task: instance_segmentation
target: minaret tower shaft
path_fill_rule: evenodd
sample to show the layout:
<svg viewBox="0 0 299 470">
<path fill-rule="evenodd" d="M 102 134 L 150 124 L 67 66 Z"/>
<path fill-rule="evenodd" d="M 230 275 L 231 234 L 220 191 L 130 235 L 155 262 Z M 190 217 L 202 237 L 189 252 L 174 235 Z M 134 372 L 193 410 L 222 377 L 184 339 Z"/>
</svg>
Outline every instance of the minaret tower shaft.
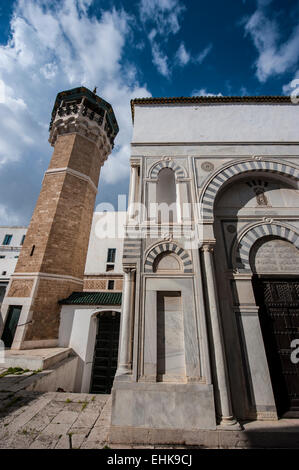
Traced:
<svg viewBox="0 0 299 470">
<path fill-rule="evenodd" d="M 10 281 L 2 307 L 2 316 L 9 312 L 9 307 L 18 305 L 22 307 L 12 347 L 16 349 L 24 349 L 56 346 L 58 337 L 60 308 L 58 301 L 66 297 L 73 291 L 82 291 L 84 271 L 96 194 L 101 167 L 113 148 L 114 139 L 118 132 L 118 127 L 112 107 L 102 99 L 84 87 L 58 93 L 52 113 L 49 142 L 55 149 L 44 177 L 41 190 L 15 271 Z"/>
</svg>

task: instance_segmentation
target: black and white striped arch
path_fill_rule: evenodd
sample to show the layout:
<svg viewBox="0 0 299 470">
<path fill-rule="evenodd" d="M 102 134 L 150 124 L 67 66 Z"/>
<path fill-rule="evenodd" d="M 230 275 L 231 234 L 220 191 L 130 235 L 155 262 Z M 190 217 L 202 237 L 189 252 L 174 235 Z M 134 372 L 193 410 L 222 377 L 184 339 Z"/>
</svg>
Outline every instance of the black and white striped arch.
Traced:
<svg viewBox="0 0 299 470">
<path fill-rule="evenodd" d="M 248 230 L 245 234 L 241 239 L 238 244 L 236 252 L 236 262 L 235 264 L 238 269 L 244 271 L 251 271 L 249 256 L 250 255 L 250 251 L 255 242 L 263 237 L 272 236 L 279 237 L 283 239 L 287 240 L 295 245 L 299 250 L 299 235 L 296 231 L 289 228 L 281 225 L 277 223 L 266 223 L 254 227 Z"/>
<path fill-rule="evenodd" d="M 173 170 L 175 174 L 176 178 L 182 178 L 186 177 L 186 172 L 184 168 L 180 166 L 176 163 L 171 160 L 164 160 L 155 164 L 151 169 L 150 174 L 150 178 L 155 179 L 157 178 L 160 171 L 164 168 L 169 168 Z"/>
<path fill-rule="evenodd" d="M 185 250 L 174 243 L 165 242 L 165 243 L 160 244 L 152 249 L 148 254 L 146 258 L 145 265 L 145 273 L 153 273 L 153 268 L 154 262 L 157 256 L 164 252 L 171 252 L 176 254 L 180 259 L 182 263 L 183 267 L 183 273 L 192 273 L 193 271 L 192 263 L 191 259 L 189 255 Z"/>
<path fill-rule="evenodd" d="M 226 168 L 220 172 L 210 181 L 205 190 L 202 199 L 202 215 L 203 219 L 213 219 L 213 209 L 216 196 L 221 187 L 231 178 L 237 175 L 249 172 L 260 171 L 272 173 L 276 173 L 287 176 L 294 180 L 298 181 L 299 177 L 299 170 L 291 165 L 273 161 L 260 161 L 251 161 L 236 163 Z"/>
</svg>

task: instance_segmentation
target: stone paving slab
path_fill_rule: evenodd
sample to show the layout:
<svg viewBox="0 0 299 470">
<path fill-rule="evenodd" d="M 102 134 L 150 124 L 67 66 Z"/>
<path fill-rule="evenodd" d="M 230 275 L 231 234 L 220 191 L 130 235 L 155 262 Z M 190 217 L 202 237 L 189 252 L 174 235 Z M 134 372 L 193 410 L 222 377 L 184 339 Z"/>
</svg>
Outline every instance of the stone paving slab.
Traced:
<svg viewBox="0 0 299 470">
<path fill-rule="evenodd" d="M 0 398 L 0 448 L 15 449 L 27 448 L 34 449 L 69 449 L 70 445 L 74 448 L 102 448 L 107 444 L 110 421 L 111 403 L 110 395 L 101 395 L 49 392 L 45 393 L 20 391 L 14 394 L 10 392 L 2 392 Z"/>
</svg>

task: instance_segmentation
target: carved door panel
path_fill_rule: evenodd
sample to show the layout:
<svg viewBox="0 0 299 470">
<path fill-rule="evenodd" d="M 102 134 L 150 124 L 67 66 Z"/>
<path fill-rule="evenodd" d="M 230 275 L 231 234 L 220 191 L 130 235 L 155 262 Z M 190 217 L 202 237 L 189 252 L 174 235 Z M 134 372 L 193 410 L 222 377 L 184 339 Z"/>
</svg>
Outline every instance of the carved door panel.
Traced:
<svg viewBox="0 0 299 470">
<path fill-rule="evenodd" d="M 262 330 L 272 383 L 278 414 L 288 417 L 295 417 L 299 416 L 299 365 L 290 359 L 293 349 L 291 345 L 292 341 L 299 338 L 299 282 L 293 279 L 287 280 L 266 280 L 262 279 L 256 284 L 255 289 L 260 307 L 260 318 Z"/>
</svg>

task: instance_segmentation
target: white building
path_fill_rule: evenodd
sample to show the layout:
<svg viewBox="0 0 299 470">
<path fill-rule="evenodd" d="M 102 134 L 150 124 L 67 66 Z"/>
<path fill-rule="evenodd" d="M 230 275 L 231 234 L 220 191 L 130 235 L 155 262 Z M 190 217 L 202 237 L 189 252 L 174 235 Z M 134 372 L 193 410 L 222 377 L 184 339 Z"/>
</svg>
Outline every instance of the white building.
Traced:
<svg viewBox="0 0 299 470">
<path fill-rule="evenodd" d="M 0 305 L 3 298 L 11 275 L 14 271 L 21 248 L 27 231 L 27 227 L 21 226 L 0 226 Z"/>
<path fill-rule="evenodd" d="M 287 97 L 194 97 L 190 98 L 148 98 L 132 100 L 134 131 L 132 140 L 130 202 L 143 204 L 144 208 L 135 213 L 131 210 L 124 247 L 124 279 L 118 371 L 114 382 L 111 439 L 120 443 L 129 431 L 131 442 L 138 442 L 141 433 L 155 434 L 157 443 L 166 431 L 171 442 L 182 442 L 185 431 L 197 429 L 238 428 L 238 421 L 252 419 L 264 420 L 297 415 L 299 410 L 299 367 L 291 361 L 292 341 L 298 339 L 299 275 L 299 151 L 298 132 L 299 110 Z M 155 208 L 156 203 L 172 204 L 174 209 L 170 223 Z M 129 235 L 137 228 L 141 236 L 133 238 Z"/>
</svg>

